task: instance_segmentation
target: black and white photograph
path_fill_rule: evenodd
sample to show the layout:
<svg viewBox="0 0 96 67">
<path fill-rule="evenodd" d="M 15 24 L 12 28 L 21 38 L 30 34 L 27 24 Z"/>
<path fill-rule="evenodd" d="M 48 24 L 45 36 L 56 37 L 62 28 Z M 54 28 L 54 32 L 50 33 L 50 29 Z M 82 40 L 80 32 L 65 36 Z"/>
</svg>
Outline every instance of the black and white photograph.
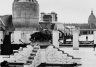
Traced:
<svg viewBox="0 0 96 67">
<path fill-rule="evenodd" d="M 0 0 L 0 67 L 95 67 L 96 65 L 96 48 L 95 50 L 96 44 L 96 0 Z"/>
</svg>

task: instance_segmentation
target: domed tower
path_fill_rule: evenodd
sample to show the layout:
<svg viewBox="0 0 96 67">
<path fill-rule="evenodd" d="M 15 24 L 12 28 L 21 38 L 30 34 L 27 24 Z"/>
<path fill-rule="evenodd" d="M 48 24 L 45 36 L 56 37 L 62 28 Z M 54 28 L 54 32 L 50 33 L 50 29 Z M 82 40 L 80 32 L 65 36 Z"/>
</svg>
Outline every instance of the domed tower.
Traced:
<svg viewBox="0 0 96 67">
<path fill-rule="evenodd" d="M 14 0 L 12 10 L 13 15 L 12 18 L 13 24 L 16 30 L 17 28 L 19 30 L 23 28 L 25 31 L 25 29 L 29 30 L 32 29 L 30 30 L 34 29 L 38 29 L 39 23 L 39 5 L 37 1 L 35 0 Z"/>
<path fill-rule="evenodd" d="M 88 24 L 94 24 L 96 22 L 96 18 L 94 14 L 93 15 L 93 11 L 91 11 L 91 14 L 88 19 Z"/>
</svg>

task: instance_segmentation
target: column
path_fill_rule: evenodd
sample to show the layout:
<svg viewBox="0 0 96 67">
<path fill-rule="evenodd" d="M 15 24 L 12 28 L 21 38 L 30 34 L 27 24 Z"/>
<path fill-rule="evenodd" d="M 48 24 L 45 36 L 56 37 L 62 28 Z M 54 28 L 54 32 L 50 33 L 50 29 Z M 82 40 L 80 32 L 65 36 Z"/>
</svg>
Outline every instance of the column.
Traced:
<svg viewBox="0 0 96 67">
<path fill-rule="evenodd" d="M 73 30 L 73 50 L 79 50 L 79 31 L 77 30 Z"/>
<path fill-rule="evenodd" d="M 22 31 L 21 35 L 21 39 L 23 43 L 27 43 L 26 32 L 27 31 Z"/>
<path fill-rule="evenodd" d="M 66 34 L 64 34 L 63 37 L 63 43 L 66 44 Z"/>
<path fill-rule="evenodd" d="M 14 42 L 14 33 L 11 33 L 11 44 L 15 43 Z"/>
<path fill-rule="evenodd" d="M 21 38 L 24 43 L 31 43 L 29 41 L 30 40 L 30 34 L 28 33 L 28 31 L 22 31 L 22 33 L 21 33 Z M 29 34 L 29 35 L 28 35 Z"/>
<path fill-rule="evenodd" d="M 94 31 L 94 45 L 96 45 L 96 31 Z"/>
<path fill-rule="evenodd" d="M 42 12 L 41 15 L 41 21 L 43 21 L 43 16 L 46 14 Z"/>
<path fill-rule="evenodd" d="M 0 31 L 0 44 L 3 44 L 3 38 L 4 34 L 3 36 L 3 31 Z"/>
<path fill-rule="evenodd" d="M 59 47 L 59 40 L 58 42 L 59 38 L 59 31 L 53 31 L 53 37 L 52 35 L 53 39 L 53 44 L 55 47 Z"/>
<path fill-rule="evenodd" d="M 52 20 L 52 22 L 56 22 L 57 21 L 57 17 L 56 19 L 57 15 L 55 12 L 51 12 Z"/>
<path fill-rule="evenodd" d="M 0 31 L 0 43 L 1 53 L 0 54 L 1 56 L 4 51 L 4 50 L 3 47 L 4 49 L 3 41 L 1 41 L 5 38 L 3 38 L 4 34 L 3 36 L 3 31 Z M 0 60 L 1 60 L 1 59 L 0 58 Z"/>
<path fill-rule="evenodd" d="M 14 40 L 14 44 L 21 44 L 23 42 L 20 42 L 21 38 L 21 31 L 14 31 L 14 35 L 13 36 Z"/>
</svg>

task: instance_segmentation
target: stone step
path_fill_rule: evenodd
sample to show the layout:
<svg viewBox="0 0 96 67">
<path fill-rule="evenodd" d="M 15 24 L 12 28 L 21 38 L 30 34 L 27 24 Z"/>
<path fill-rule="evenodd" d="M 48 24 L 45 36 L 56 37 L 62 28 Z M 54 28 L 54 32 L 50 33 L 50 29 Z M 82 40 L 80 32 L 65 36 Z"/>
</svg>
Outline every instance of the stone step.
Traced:
<svg viewBox="0 0 96 67">
<path fill-rule="evenodd" d="M 62 52 L 61 51 L 57 51 L 58 55 L 62 55 Z"/>
<path fill-rule="evenodd" d="M 31 52 L 30 55 L 36 55 L 36 52 Z"/>
<path fill-rule="evenodd" d="M 78 64 L 82 64 L 80 61 L 79 57 L 78 59 L 73 59 L 73 62 Z"/>
<path fill-rule="evenodd" d="M 62 54 L 62 58 L 64 58 L 68 57 L 67 54 Z"/>
<path fill-rule="evenodd" d="M 28 60 L 27 62 L 26 60 L 26 64 L 30 65 L 31 63 L 32 65 L 32 61 Z"/>
<path fill-rule="evenodd" d="M 36 56 L 36 53 L 30 53 L 30 56 Z"/>
<path fill-rule="evenodd" d="M 34 56 L 29 56 L 31 57 L 27 57 L 29 58 L 27 59 L 34 60 Z"/>
<path fill-rule="evenodd" d="M 38 49 L 34 49 L 33 47 L 33 51 L 38 51 Z"/>
<path fill-rule="evenodd" d="M 18 54 L 19 53 L 14 53 L 14 56 L 17 56 Z"/>
<path fill-rule="evenodd" d="M 30 53 L 32 52 L 26 52 L 22 51 L 22 52 L 17 53 L 23 56 L 27 56 L 26 57 L 30 56 Z"/>
<path fill-rule="evenodd" d="M 32 50 L 32 52 L 37 53 L 37 50 Z"/>
<path fill-rule="evenodd" d="M 36 49 L 39 49 L 41 47 L 38 46 L 36 46 L 32 48 Z"/>
<path fill-rule="evenodd" d="M 26 61 L 22 60 L 16 60 L 16 62 L 21 63 L 26 63 Z"/>
</svg>

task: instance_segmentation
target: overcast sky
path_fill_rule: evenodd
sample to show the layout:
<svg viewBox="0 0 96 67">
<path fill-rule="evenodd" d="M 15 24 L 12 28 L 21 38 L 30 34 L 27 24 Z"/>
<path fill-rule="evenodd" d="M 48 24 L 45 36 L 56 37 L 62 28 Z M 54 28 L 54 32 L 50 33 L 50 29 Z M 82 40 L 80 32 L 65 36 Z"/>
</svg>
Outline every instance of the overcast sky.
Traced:
<svg viewBox="0 0 96 67">
<path fill-rule="evenodd" d="M 58 15 L 58 21 L 64 23 L 87 23 L 88 22 L 88 18 L 90 14 L 91 10 L 93 10 L 95 15 L 96 15 L 96 0 L 38 0 L 40 8 L 40 12 L 50 13 L 52 11 L 56 12 Z M 13 0 L 0 0 L 0 15 L 11 14 L 12 14 L 12 4 Z"/>
</svg>

